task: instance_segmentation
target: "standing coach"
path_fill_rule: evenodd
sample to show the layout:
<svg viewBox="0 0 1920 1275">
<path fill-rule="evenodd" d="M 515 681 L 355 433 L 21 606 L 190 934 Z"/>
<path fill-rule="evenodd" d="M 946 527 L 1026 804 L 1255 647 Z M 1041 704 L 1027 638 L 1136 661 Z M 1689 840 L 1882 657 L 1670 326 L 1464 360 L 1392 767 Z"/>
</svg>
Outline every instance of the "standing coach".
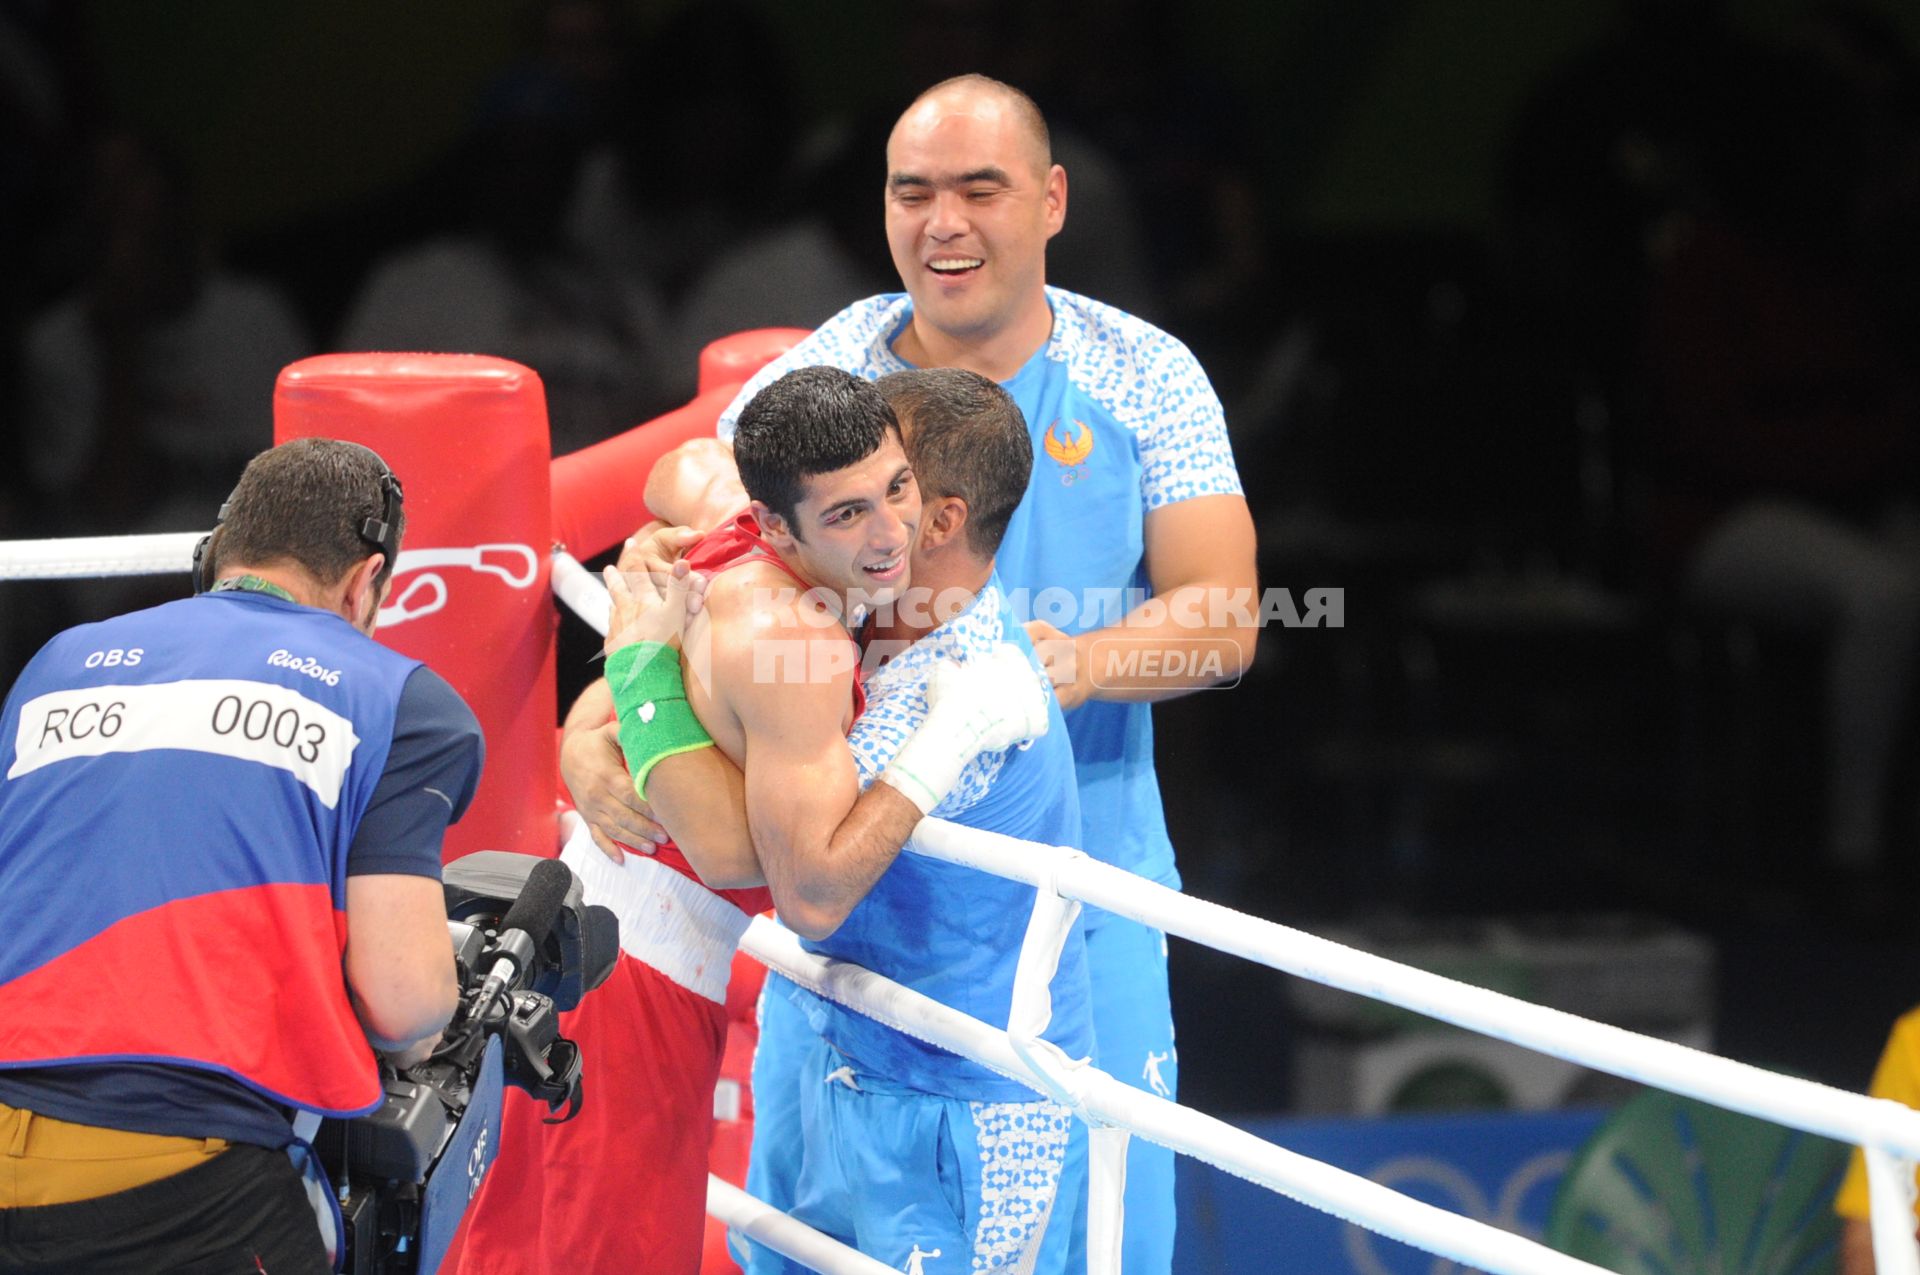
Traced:
<svg viewBox="0 0 1920 1275">
<path fill-rule="evenodd" d="M 1053 161 L 1045 119 L 1025 92 L 987 77 L 969 74 L 935 85 L 910 104 L 889 136 L 884 200 L 887 239 L 905 291 L 856 301 L 750 380 L 719 420 L 719 435 L 730 438 L 739 407 L 767 381 L 796 366 L 828 363 L 873 379 L 912 368 L 957 367 L 999 382 L 1021 408 L 1036 454 L 1030 483 L 1001 544 L 997 567 L 1007 587 L 1028 600 L 1030 634 L 1048 666 L 1073 744 L 1087 852 L 1171 888 L 1180 884 L 1154 770 L 1150 703 L 1241 675 L 1257 643 L 1255 530 L 1232 455 L 1221 405 L 1197 359 L 1171 335 L 1110 306 L 1045 284 L 1046 245 L 1067 217 L 1067 173 Z M 1098 1065 L 1123 1081 L 1166 1098 L 1176 1097 L 1178 1080 L 1164 936 L 1158 931 L 1091 907 L 1083 915 Z M 1135 1137 L 1126 1158 L 1124 1275 L 1165 1275 L 1173 1266 L 1175 1157 L 1168 1149 Z"/>
</svg>

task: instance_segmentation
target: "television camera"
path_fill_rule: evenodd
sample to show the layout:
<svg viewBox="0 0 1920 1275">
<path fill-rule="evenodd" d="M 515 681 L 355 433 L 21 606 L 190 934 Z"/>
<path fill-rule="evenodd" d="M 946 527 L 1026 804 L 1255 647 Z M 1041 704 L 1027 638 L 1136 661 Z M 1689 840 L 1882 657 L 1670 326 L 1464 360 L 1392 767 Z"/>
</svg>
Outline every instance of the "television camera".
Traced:
<svg viewBox="0 0 1920 1275">
<path fill-rule="evenodd" d="M 429 1060 L 399 1073 L 383 1063 L 384 1102 L 364 1118 L 323 1121 L 312 1144 L 337 1193 L 347 1275 L 428 1275 L 440 1265 L 464 1211 L 498 1152 L 504 1085 L 515 1085 L 548 1105 L 551 1123 L 571 1118 L 582 1099 L 579 1048 L 559 1034 L 557 1017 L 608 977 L 617 955 L 617 921 L 610 909 L 584 904 L 580 883 L 563 863 L 522 854 L 488 851 L 464 856 L 445 867 L 444 885 L 460 990 L 459 1006 Z"/>
</svg>

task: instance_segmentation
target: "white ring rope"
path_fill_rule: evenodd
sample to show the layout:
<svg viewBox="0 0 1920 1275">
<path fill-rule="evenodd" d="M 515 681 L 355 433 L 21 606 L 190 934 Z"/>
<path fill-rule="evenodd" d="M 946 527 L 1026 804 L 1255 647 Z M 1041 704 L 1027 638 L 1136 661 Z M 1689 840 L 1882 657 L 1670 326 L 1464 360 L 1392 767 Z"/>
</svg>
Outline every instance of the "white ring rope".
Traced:
<svg viewBox="0 0 1920 1275">
<path fill-rule="evenodd" d="M 890 1267 L 819 1232 L 710 1173 L 708 1182 L 707 1213 L 749 1238 L 828 1275 L 899 1275 Z"/>
<path fill-rule="evenodd" d="M 184 576 L 191 568 L 193 548 L 205 532 L 176 533 L 6 541 L 0 543 L 0 580 L 55 579 L 179 573 Z"/>
<path fill-rule="evenodd" d="M 1531 1275 L 1599 1270 L 1532 1241 L 1411 1199 L 1350 1173 L 1296 1155 L 1201 1113 L 1133 1088 L 1092 1067 L 1049 1058 L 1037 1034 L 1046 1021 L 1045 990 L 1061 936 L 1059 898 L 1074 900 L 1298 976 L 1386 1002 L 1586 1066 L 1867 1149 L 1876 1267 L 1885 1275 L 1920 1275 L 1920 1253 L 1911 1222 L 1913 1165 L 1920 1157 L 1920 1111 L 1787 1076 L 1451 980 L 1173 891 L 1076 852 L 928 819 L 919 824 L 909 850 L 1037 886 L 1033 931 L 1051 930 L 1051 955 L 1030 931 L 1014 989 L 1013 1034 L 974 1020 L 862 968 L 806 953 L 792 933 L 761 917 L 748 928 L 741 949 L 801 984 L 889 1025 L 983 1063 L 1075 1108 L 1092 1125 L 1125 1128 L 1347 1220 L 1487 1271 Z M 0 542 L 0 580 L 185 571 L 199 532 L 171 535 Z M 779 1250 L 837 1275 L 873 1269 L 816 1232 L 721 1183 L 710 1186 L 709 1211 Z M 564 551 L 555 550 L 552 578 L 555 594 L 603 634 L 611 611 L 599 582 Z"/>
<path fill-rule="evenodd" d="M 1210 947 L 1321 983 L 1380 1000 L 1586 1066 L 1843 1142 L 1878 1147 L 1908 1160 L 1920 1160 L 1920 1113 L 1892 1100 L 1872 1098 L 1777 1073 L 1435 975 L 1175 891 L 1074 852 L 930 819 L 917 826 L 912 848 L 922 854 L 1043 887 L 1051 879 L 1065 896 Z"/>
<path fill-rule="evenodd" d="M 1154 1141 L 1341 1218 L 1483 1270 L 1510 1275 L 1603 1275 L 1601 1268 L 1557 1252 L 1531 1240 L 1408 1197 L 1365 1178 L 1285 1150 L 1205 1114 L 1132 1087 L 1093 1067 L 1082 1067 L 1077 1087 L 1082 1113 L 1093 1122 L 1132 1129 Z M 792 932 L 761 916 L 751 922 L 740 949 L 802 985 L 888 1025 L 972 1059 L 1047 1093 L 1047 1085 L 1025 1072 L 1009 1035 L 860 967 L 805 952 Z"/>
<path fill-rule="evenodd" d="M 1912 1226 L 1914 1163 L 1920 1156 L 1920 1113 L 1892 1100 L 1868 1097 L 1777 1073 L 1444 978 L 1171 890 L 1076 852 L 926 818 L 915 829 L 910 851 L 1035 885 L 1043 898 L 1049 890 L 1210 947 L 1321 983 L 1377 999 L 1545 1053 L 1766 1120 L 1861 1146 L 1866 1150 L 1877 1269 L 1884 1275 L 1920 1275 L 1920 1246 Z M 1382 1225 L 1362 1221 L 1371 1229 L 1438 1252 L 1447 1251 L 1398 1229 L 1396 1217 Z M 1171 1146 L 1145 1126 L 1135 1126 L 1155 1140 Z M 1308 1196 L 1301 1201 L 1337 1213 Z"/>
<path fill-rule="evenodd" d="M 611 599 L 604 583 L 564 549 L 557 546 L 552 550 L 551 587 L 558 598 L 604 637 L 610 623 Z"/>
</svg>

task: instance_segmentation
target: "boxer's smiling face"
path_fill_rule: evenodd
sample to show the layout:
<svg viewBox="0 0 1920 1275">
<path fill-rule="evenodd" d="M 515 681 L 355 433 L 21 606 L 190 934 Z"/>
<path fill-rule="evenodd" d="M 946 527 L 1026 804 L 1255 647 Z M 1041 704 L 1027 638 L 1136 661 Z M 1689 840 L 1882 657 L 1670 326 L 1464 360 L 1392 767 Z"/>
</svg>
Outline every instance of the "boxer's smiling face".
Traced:
<svg viewBox="0 0 1920 1275">
<path fill-rule="evenodd" d="M 864 459 L 842 469 L 806 478 L 790 524 L 773 516 L 766 525 L 767 538 L 804 579 L 826 590 L 876 606 L 897 597 L 910 584 L 910 551 L 916 542 L 921 509 L 920 494 L 897 434 L 888 432 L 881 446 Z"/>
</svg>

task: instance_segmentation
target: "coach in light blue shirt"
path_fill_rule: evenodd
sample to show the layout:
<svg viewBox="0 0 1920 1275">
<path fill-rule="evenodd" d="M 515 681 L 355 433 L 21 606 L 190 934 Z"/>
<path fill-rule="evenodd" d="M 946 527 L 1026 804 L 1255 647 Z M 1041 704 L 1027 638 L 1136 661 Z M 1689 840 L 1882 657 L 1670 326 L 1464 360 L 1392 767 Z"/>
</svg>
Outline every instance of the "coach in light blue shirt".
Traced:
<svg viewBox="0 0 1920 1275">
<path fill-rule="evenodd" d="M 1036 451 L 1032 479 L 999 551 L 999 571 L 1055 682 L 1074 748 L 1087 852 L 1161 883 L 1180 884 L 1153 769 L 1150 702 L 1240 675 L 1256 644 L 1255 538 L 1217 397 L 1199 364 L 1179 341 L 1132 315 L 1045 284 L 1045 246 L 1067 214 L 1067 174 L 1052 162 L 1045 121 L 1025 93 L 984 77 L 966 76 L 934 86 L 908 107 L 889 138 L 885 203 L 890 250 L 906 291 L 856 302 L 755 377 L 720 418 L 719 435 L 728 439 L 738 410 L 763 384 L 798 366 L 826 363 L 874 377 L 911 367 L 956 366 L 1002 383 L 1025 413 Z M 1168 1098 L 1176 1093 L 1177 1071 L 1162 934 L 1090 908 L 1086 928 L 1098 1065 L 1125 1081 Z M 1127 1163 L 1125 1270 L 1131 1275 L 1170 1269 L 1174 1227 L 1172 1152 L 1135 1139 Z"/>
</svg>

